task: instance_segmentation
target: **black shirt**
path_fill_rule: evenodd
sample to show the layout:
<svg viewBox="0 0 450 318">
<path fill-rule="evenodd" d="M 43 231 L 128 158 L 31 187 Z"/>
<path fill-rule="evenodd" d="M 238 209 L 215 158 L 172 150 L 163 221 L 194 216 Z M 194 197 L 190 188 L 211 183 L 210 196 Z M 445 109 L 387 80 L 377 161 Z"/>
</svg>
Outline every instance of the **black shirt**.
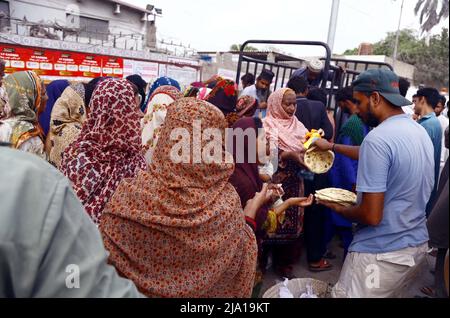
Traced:
<svg viewBox="0 0 450 318">
<path fill-rule="evenodd" d="M 330 140 L 333 136 L 333 128 L 331 123 L 328 117 L 325 105 L 318 101 L 309 100 L 304 97 L 297 97 L 297 109 L 295 114 L 298 119 L 302 122 L 309 131 L 313 129 L 317 130 L 321 129 L 325 132 L 324 139 Z"/>
</svg>

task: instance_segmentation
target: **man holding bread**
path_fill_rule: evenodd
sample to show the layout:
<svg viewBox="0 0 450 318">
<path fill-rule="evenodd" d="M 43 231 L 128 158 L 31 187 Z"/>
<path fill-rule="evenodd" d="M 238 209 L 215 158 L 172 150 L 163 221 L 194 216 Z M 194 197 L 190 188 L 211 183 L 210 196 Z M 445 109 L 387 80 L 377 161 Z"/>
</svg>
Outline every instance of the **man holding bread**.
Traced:
<svg viewBox="0 0 450 318">
<path fill-rule="evenodd" d="M 373 127 L 360 146 L 352 146 L 333 144 L 321 138 L 314 144 L 322 150 L 330 150 L 359 160 L 356 189 L 358 195 L 357 204 L 350 207 L 318 199 L 318 203 L 327 206 L 346 218 L 359 224 L 347 256 L 338 282 L 333 289 L 333 297 L 401 297 L 403 292 L 425 258 L 429 239 L 426 224 L 425 208 L 434 184 L 434 169 L 433 146 L 424 128 L 415 122 L 403 112 L 402 107 L 411 103 L 399 94 L 398 76 L 390 70 L 382 69 L 373 69 L 362 72 L 353 84 L 353 96 L 358 108 L 358 116 L 369 126 Z"/>
</svg>

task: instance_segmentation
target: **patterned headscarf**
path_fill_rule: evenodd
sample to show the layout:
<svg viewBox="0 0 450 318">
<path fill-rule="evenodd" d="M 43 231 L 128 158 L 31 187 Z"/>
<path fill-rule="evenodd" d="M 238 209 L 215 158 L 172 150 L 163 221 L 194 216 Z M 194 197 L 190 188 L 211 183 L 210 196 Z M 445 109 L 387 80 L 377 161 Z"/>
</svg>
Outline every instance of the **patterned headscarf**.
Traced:
<svg viewBox="0 0 450 318">
<path fill-rule="evenodd" d="M 8 96 L 6 91 L 3 86 L 0 86 L 0 120 L 7 118 L 10 116 L 11 108 L 10 108 Z"/>
<path fill-rule="evenodd" d="M 195 82 L 191 83 L 191 86 L 194 87 L 200 88 L 205 87 L 203 88 L 208 88 L 212 89 L 218 82 L 223 80 L 223 78 L 221 76 L 217 75 L 213 75 L 212 77 L 205 81 Z"/>
<path fill-rule="evenodd" d="M 164 122 L 166 115 L 168 106 L 175 101 L 183 97 L 182 93 L 172 86 L 161 86 L 155 90 L 149 100 L 149 103 L 142 124 L 143 128 L 142 135 L 142 144 L 144 149 L 146 162 L 150 164 L 152 161 L 153 152 L 158 140 L 161 128 Z"/>
<path fill-rule="evenodd" d="M 208 103 L 192 98 L 181 98 L 169 107 L 158 145 L 155 150 L 153 164 L 149 166 L 149 171 L 141 171 L 136 178 L 124 180 L 119 186 L 111 201 L 107 206 L 100 226 L 106 247 L 110 253 L 109 261 L 121 274 L 134 281 L 141 292 L 151 297 L 250 297 L 255 275 L 257 248 L 254 234 L 246 224 L 239 197 L 228 180 L 235 166 L 231 163 L 193 163 L 193 156 L 209 144 L 211 140 L 203 140 L 198 144 L 189 142 L 190 149 L 184 154 L 190 163 L 174 163 L 171 157 L 173 151 L 181 141 L 171 139 L 171 133 L 177 128 L 188 132 L 191 140 L 194 132 L 193 120 L 201 120 L 201 132 L 208 128 L 218 129 L 224 133 L 225 124 L 223 115 L 219 110 Z M 220 158 L 225 159 L 225 152 Z"/>
<path fill-rule="evenodd" d="M 81 131 L 82 126 L 86 119 L 86 109 L 84 103 L 84 94 L 85 96 L 84 85 L 81 83 L 74 83 L 65 89 L 61 96 L 54 105 L 51 117 L 50 130 L 47 140 L 49 151 L 49 162 L 59 168 L 61 163 L 63 152 L 73 141 L 77 139 Z"/>
<path fill-rule="evenodd" d="M 178 91 L 181 91 L 181 88 L 179 82 L 171 78 L 165 76 L 159 78 L 151 85 L 149 90 L 147 94 L 148 98 L 147 101 L 141 109 L 145 114 L 146 110 L 146 109 L 151 96 L 156 90 L 158 88 L 162 86 L 172 86 L 178 89 Z"/>
<path fill-rule="evenodd" d="M 237 100 L 237 87 L 233 81 L 229 80 L 220 80 L 212 90 L 207 96 L 205 100 L 211 103 L 217 107 L 226 115 L 229 113 L 235 112 L 236 108 Z"/>
<path fill-rule="evenodd" d="M 11 74 L 5 78 L 3 82 L 8 95 L 10 108 L 11 108 L 10 117 L 14 117 L 18 120 L 22 120 L 37 124 L 37 118 L 36 114 L 41 112 L 41 101 L 42 81 L 36 73 L 31 71 L 22 71 Z"/>
<path fill-rule="evenodd" d="M 107 79 L 111 79 L 111 77 L 97 77 L 89 81 L 85 86 L 85 106 L 88 107 L 89 107 L 92 96 L 95 90 L 99 84 L 100 83 L 105 80 Z"/>
<path fill-rule="evenodd" d="M 39 76 L 35 73 L 31 71 L 24 71 L 11 74 L 3 80 L 3 85 L 7 95 L 9 106 L 2 119 L 3 120 L 9 119 L 12 130 L 9 140 L 4 141 L 12 144 L 14 148 L 19 148 L 24 141 L 37 136 L 41 138 L 43 143 L 43 137 L 42 130 L 38 124 L 37 115 L 41 112 L 42 82 Z"/>
<path fill-rule="evenodd" d="M 185 96 L 183 97 L 197 97 L 197 96 L 199 92 L 199 88 L 191 86 L 188 86 L 185 90 L 183 95 Z"/>
<path fill-rule="evenodd" d="M 146 169 L 145 161 L 141 153 L 141 138 L 139 133 L 141 113 L 135 101 L 132 84 L 123 79 L 119 80 L 108 79 L 101 82 L 94 92 L 90 106 L 91 111 L 85 123 L 77 140 L 72 143 L 64 152 L 60 169 L 72 182 L 74 190 L 90 215 L 95 223 L 99 222 L 104 206 L 108 201 L 123 178 L 133 177 L 139 169 Z"/>
<path fill-rule="evenodd" d="M 308 131 L 304 125 L 299 121 L 295 115 L 291 116 L 285 112 L 282 105 L 282 101 L 285 93 L 292 90 L 288 88 L 281 88 L 271 94 L 268 100 L 267 115 L 263 120 L 264 127 L 268 138 L 271 142 L 278 140 L 278 146 L 281 150 L 288 151 L 299 151 L 303 150 L 303 143 L 305 140 L 305 136 Z"/>
<path fill-rule="evenodd" d="M 246 95 L 242 95 L 238 100 L 236 106 L 236 110 L 240 118 L 241 117 L 253 117 L 258 106 L 258 102 L 257 101 L 254 97 Z"/>
</svg>

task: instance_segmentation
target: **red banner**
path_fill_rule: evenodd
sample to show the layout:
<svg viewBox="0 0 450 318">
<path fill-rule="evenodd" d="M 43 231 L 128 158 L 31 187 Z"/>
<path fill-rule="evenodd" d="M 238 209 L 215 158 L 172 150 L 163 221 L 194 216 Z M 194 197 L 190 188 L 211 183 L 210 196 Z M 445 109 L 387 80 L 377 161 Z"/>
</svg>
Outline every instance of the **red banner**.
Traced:
<svg viewBox="0 0 450 318">
<path fill-rule="evenodd" d="M 5 73 L 10 73 L 27 70 L 31 70 L 42 76 L 69 77 L 81 77 L 92 78 L 100 76 L 104 76 L 123 77 L 123 58 L 106 56 L 76 52 L 70 52 L 37 48 L 0 44 L 0 56 L 6 63 Z"/>
</svg>

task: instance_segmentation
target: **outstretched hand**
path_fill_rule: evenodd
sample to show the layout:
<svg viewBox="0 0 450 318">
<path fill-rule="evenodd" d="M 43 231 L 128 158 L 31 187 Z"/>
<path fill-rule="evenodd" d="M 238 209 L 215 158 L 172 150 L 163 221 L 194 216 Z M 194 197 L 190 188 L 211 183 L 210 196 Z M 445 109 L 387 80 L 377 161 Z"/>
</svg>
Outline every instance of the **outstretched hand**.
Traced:
<svg viewBox="0 0 450 318">
<path fill-rule="evenodd" d="M 291 206 L 294 205 L 296 205 L 300 207 L 307 207 L 313 204 L 314 198 L 315 197 L 311 194 L 307 197 L 297 197 L 288 199 L 288 200 Z"/>
<path fill-rule="evenodd" d="M 257 212 L 261 207 L 263 205 L 269 201 L 271 200 L 272 195 L 272 191 L 268 189 L 268 184 L 263 184 L 262 190 L 261 191 L 256 193 L 254 197 L 252 199 L 248 200 L 244 208 L 244 214 L 249 217 L 253 219 L 255 219 Z"/>
</svg>

